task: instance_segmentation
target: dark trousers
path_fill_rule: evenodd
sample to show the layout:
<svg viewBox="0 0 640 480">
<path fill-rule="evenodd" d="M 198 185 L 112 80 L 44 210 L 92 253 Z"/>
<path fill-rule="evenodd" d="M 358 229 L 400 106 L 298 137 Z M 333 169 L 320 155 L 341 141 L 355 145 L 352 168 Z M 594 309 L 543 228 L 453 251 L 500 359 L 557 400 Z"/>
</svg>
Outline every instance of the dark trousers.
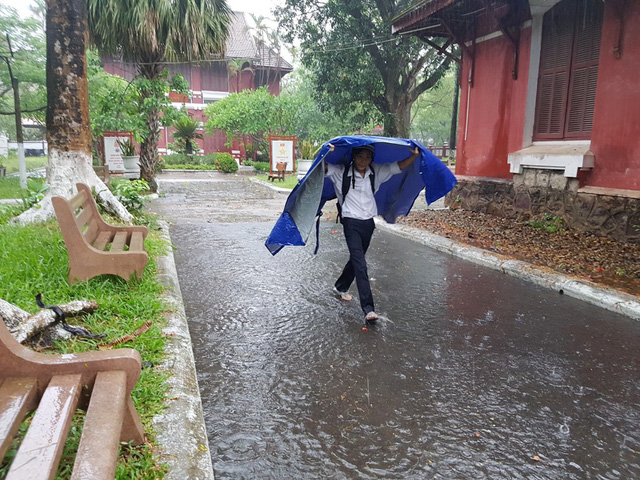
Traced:
<svg viewBox="0 0 640 480">
<path fill-rule="evenodd" d="M 370 286 L 365 255 L 370 243 L 375 227 L 374 219 L 365 220 L 361 220 L 350 218 L 342 218 L 344 234 L 350 255 L 350 257 L 335 285 L 338 290 L 345 293 L 349 288 L 355 278 L 361 306 L 365 315 L 374 310 L 374 302 Z"/>
</svg>

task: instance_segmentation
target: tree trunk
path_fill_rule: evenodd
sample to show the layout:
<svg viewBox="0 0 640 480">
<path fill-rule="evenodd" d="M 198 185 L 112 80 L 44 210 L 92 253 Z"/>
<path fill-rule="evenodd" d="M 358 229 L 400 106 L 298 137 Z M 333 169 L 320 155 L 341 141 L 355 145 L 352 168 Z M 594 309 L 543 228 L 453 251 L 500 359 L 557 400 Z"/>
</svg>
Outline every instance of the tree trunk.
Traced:
<svg viewBox="0 0 640 480">
<path fill-rule="evenodd" d="M 157 148 L 160 136 L 160 117 L 158 108 L 153 107 L 145 120 L 149 133 L 140 146 L 140 174 L 141 178 L 147 181 L 152 192 L 157 192 L 158 187 L 155 177 L 158 160 Z M 159 56 L 151 56 L 147 58 L 140 58 L 140 63 L 138 67 L 139 74 L 150 82 L 154 82 L 160 75 L 163 69 Z M 148 88 L 143 88 L 141 92 L 142 102 L 143 103 L 154 95 L 153 87 Z"/>
<path fill-rule="evenodd" d="M 24 224 L 36 221 L 43 221 L 54 215 L 51 197 L 55 195 L 69 196 L 73 194 L 76 183 L 81 182 L 87 184 L 98 192 L 101 204 L 127 222 L 133 218 L 126 209 L 111 193 L 95 173 L 92 166 L 91 137 L 89 118 L 88 87 L 86 68 L 86 48 L 88 37 L 86 26 L 86 6 L 84 0 L 47 0 L 46 30 L 47 50 L 46 70 L 47 78 L 47 107 L 46 118 L 48 149 L 47 182 L 50 188 L 47 194 L 37 207 L 24 212 L 14 221 Z"/>
<path fill-rule="evenodd" d="M 405 97 L 394 101 L 389 106 L 389 112 L 385 115 L 384 126 L 384 135 L 392 137 L 409 138 L 410 132 L 410 115 L 411 105 Z"/>
<path fill-rule="evenodd" d="M 157 192 L 157 183 L 155 177 L 156 169 L 158 161 L 157 151 L 157 147 L 159 140 L 159 114 L 157 109 L 153 108 L 146 120 L 149 131 L 148 135 L 142 142 L 140 146 L 140 177 L 148 182 L 151 191 Z"/>
</svg>

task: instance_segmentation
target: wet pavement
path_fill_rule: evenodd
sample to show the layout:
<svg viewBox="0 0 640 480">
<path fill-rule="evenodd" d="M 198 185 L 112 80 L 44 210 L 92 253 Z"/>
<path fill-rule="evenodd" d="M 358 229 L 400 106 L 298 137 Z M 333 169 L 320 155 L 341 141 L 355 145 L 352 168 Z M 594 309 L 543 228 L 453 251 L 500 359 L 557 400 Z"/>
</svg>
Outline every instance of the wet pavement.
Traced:
<svg viewBox="0 0 640 480">
<path fill-rule="evenodd" d="M 313 246 L 286 248 L 273 258 L 263 244 L 287 197 L 245 177 L 210 173 L 194 175 L 164 174 L 160 177 L 161 196 L 148 207 L 170 222 L 175 260 L 191 334 L 215 474 L 218 479 L 258 478 L 539 479 L 640 479 L 640 322 L 448 255 L 382 230 L 375 232 L 368 258 L 377 312 L 382 316 L 377 326 L 363 330 L 358 302 L 342 302 L 329 293 L 348 255 L 339 224 L 322 221 L 319 255 L 313 256 Z"/>
</svg>

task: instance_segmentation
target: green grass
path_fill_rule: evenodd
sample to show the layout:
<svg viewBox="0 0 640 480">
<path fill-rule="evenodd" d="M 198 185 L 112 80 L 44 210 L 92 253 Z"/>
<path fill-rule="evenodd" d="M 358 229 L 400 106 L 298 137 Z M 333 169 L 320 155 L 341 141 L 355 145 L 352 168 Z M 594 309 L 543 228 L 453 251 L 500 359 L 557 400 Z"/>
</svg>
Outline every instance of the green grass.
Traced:
<svg viewBox="0 0 640 480">
<path fill-rule="evenodd" d="M 211 165 L 189 164 L 174 164 L 172 165 L 164 165 L 162 170 L 216 170 L 215 166 Z"/>
<path fill-rule="evenodd" d="M 11 152 L 7 158 L 0 157 L 0 165 L 4 165 L 7 169 L 7 174 L 18 172 L 19 170 L 17 154 Z M 43 156 L 39 157 L 25 157 L 26 170 L 31 170 L 42 167 L 46 166 L 48 160 L 48 156 Z"/>
<path fill-rule="evenodd" d="M 20 187 L 20 179 L 16 177 L 6 177 L 4 178 L 0 178 L 0 199 L 22 198 L 28 192 Z M 30 189 L 37 189 L 46 182 L 44 178 L 27 178 L 27 184 Z"/>
<path fill-rule="evenodd" d="M 283 188 L 289 189 L 293 189 L 298 183 L 297 174 L 286 174 L 284 181 L 278 180 L 277 179 L 272 182 L 268 179 L 268 175 L 256 175 L 256 178 L 262 181 L 272 183 L 276 186 Z"/>
<path fill-rule="evenodd" d="M 116 479 L 149 479 L 162 478 L 165 466 L 157 464 L 152 454 L 155 434 L 151 425 L 153 417 L 163 410 L 167 388 L 165 374 L 155 368 L 162 360 L 166 341 L 162 333 L 165 312 L 168 308 L 160 296 L 164 289 L 156 279 L 156 259 L 169 247 L 152 227 L 144 244 L 151 258 L 141 279 L 135 279 L 128 283 L 118 277 L 103 275 L 75 285 L 67 284 L 68 266 L 67 252 L 57 222 L 53 221 L 25 226 L 5 225 L 0 228 L 0 297 L 32 314 L 39 310 L 35 302 L 35 294 L 42 293 L 45 304 L 59 304 L 78 299 L 95 300 L 100 306 L 95 313 L 67 320 L 70 324 L 82 325 L 93 333 L 105 333 L 107 339 L 90 339 L 74 338 L 56 343 L 53 353 L 95 351 L 99 343 L 110 341 L 132 332 L 148 319 L 154 323 L 151 329 L 133 341 L 122 346 L 139 350 L 145 366 L 132 395 L 150 442 L 136 447 L 123 447 L 118 465 Z M 64 454 L 58 478 L 67 478 L 73 463 L 75 448 L 79 439 L 82 417 L 76 416 Z M 7 465 L 0 466 L 0 479 L 6 474 Z"/>
</svg>

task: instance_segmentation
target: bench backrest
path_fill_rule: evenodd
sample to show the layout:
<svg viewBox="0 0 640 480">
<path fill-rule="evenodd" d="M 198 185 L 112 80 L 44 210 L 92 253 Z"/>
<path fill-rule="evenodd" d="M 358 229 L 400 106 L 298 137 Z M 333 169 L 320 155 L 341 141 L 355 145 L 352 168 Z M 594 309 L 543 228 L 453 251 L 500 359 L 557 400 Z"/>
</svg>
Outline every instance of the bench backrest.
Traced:
<svg viewBox="0 0 640 480">
<path fill-rule="evenodd" d="M 66 244 L 75 246 L 80 243 L 92 244 L 99 234 L 102 221 L 92 196 L 89 188 L 83 184 L 78 184 L 78 193 L 69 199 L 59 196 L 54 196 L 52 200 L 58 221 Z"/>
</svg>

